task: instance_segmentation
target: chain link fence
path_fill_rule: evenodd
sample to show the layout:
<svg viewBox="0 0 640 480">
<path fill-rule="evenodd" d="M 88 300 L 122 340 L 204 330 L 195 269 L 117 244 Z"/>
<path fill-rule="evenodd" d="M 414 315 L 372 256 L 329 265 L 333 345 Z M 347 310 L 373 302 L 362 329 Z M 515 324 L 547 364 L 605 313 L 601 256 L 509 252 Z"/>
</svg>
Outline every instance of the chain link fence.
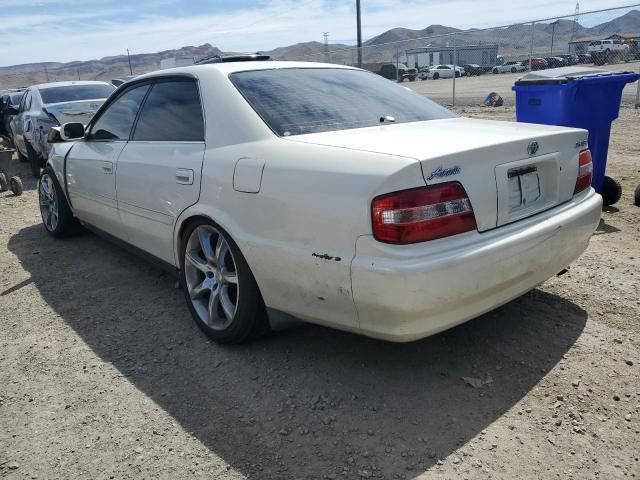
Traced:
<svg viewBox="0 0 640 480">
<path fill-rule="evenodd" d="M 592 67 L 615 71 L 640 71 L 640 27 L 633 28 L 640 18 L 640 10 L 630 10 L 640 4 L 622 7 L 602 9 L 583 13 L 489 28 L 465 30 L 436 26 L 415 33 L 415 38 L 388 42 L 384 34 L 367 42 L 361 48 L 362 68 L 378 73 L 393 81 L 405 82 L 411 88 L 446 106 L 462 106 L 481 105 L 492 91 L 503 97 L 504 105 L 514 105 L 514 96 L 511 87 L 518 78 L 530 71 L 567 66 Z M 273 56 L 277 60 L 288 60 L 322 62 L 358 66 L 358 51 L 356 47 L 328 45 L 318 51 L 296 56 Z M 638 104 L 639 84 L 631 84 L 623 92 L 623 103 Z"/>
</svg>

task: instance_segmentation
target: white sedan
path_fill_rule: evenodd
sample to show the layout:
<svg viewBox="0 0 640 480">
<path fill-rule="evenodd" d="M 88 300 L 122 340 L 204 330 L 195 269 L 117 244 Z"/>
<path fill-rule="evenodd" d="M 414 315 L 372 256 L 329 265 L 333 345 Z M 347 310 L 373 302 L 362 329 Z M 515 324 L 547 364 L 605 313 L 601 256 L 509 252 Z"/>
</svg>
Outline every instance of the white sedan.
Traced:
<svg viewBox="0 0 640 480">
<path fill-rule="evenodd" d="M 565 268 L 585 250 L 600 218 L 602 200 L 590 186 L 592 165 L 585 130 L 461 118 L 420 95 L 364 70 L 324 64 L 264 61 L 223 63 L 166 70 L 137 77 L 113 94 L 88 125 L 65 124 L 49 136 L 55 144 L 39 183 L 40 210 L 47 231 L 57 237 L 69 235 L 79 223 L 133 246 L 178 271 L 188 307 L 199 327 L 217 342 L 243 342 L 292 317 L 391 341 L 411 341 L 439 332 L 495 308 L 527 292 Z"/>
<path fill-rule="evenodd" d="M 527 70 L 527 66 L 520 62 L 510 61 L 498 66 L 493 67 L 492 73 L 496 74 L 501 73 L 512 73 L 523 72 Z"/>
<path fill-rule="evenodd" d="M 464 75 L 465 72 L 463 68 L 459 66 L 447 65 L 434 65 L 423 71 L 419 73 L 419 78 L 423 80 L 426 79 L 431 79 L 436 80 L 440 78 L 453 78 L 455 73 L 455 77 L 458 78 Z"/>
</svg>

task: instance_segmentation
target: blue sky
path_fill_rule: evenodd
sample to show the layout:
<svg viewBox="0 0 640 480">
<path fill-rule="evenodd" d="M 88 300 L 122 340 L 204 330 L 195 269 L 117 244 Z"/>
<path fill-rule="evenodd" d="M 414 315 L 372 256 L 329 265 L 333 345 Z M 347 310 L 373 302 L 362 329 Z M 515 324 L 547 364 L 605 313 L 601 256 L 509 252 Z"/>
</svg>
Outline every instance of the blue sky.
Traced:
<svg viewBox="0 0 640 480">
<path fill-rule="evenodd" d="M 313 40 L 322 41 L 322 31 L 328 31 L 332 42 L 355 43 L 355 0 L 128 0 L 0 0 L 0 16 L 2 23 L 0 30 L 0 66 L 43 61 L 62 61 L 95 59 L 125 53 L 128 47 L 132 53 L 143 53 L 208 43 L 227 51 L 257 51 Z M 571 14 L 575 6 L 575 1 L 529 0 L 361 0 L 363 8 L 363 33 L 365 40 L 392 27 L 423 28 L 431 24 L 443 24 L 462 28 L 494 26 L 532 19 Z M 583 11 L 629 4 L 615 1 L 588 0 L 580 2 Z M 606 14 L 583 17 L 582 23 L 591 25 L 605 21 L 624 12 Z"/>
</svg>

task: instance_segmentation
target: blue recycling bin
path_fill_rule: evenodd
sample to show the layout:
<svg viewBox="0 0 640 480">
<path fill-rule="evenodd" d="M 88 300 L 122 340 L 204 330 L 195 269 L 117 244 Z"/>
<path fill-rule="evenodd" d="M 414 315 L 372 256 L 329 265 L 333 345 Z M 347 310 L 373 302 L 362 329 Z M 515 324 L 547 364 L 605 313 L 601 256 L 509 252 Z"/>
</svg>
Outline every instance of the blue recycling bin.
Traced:
<svg viewBox="0 0 640 480">
<path fill-rule="evenodd" d="M 512 88 L 516 95 L 516 116 L 518 122 L 524 122 L 582 128 L 589 130 L 589 138 L 588 142 L 593 161 L 593 176 L 592 185 L 598 193 L 603 194 L 604 205 L 611 205 L 620 198 L 620 186 L 614 180 L 616 192 L 605 191 L 605 174 L 611 124 L 618 116 L 622 92 L 625 85 L 640 79 L 640 74 L 632 72 L 611 72 L 594 68 L 578 67 L 564 67 L 540 71 L 532 72 L 519 79 Z"/>
</svg>

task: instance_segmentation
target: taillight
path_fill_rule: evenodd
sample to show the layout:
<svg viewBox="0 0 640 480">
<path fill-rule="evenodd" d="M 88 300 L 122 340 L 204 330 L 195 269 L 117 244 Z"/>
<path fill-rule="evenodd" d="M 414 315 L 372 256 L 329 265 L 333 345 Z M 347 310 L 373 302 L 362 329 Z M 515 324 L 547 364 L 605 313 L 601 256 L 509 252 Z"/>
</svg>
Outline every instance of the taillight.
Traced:
<svg viewBox="0 0 640 480">
<path fill-rule="evenodd" d="M 376 240 L 387 243 L 400 244 L 408 244 L 431 240 L 449 236 L 476 229 L 476 221 L 470 201 L 462 185 L 457 182 L 441 184 L 386 194 L 375 198 L 372 203 L 372 211 L 373 233 Z"/>
<path fill-rule="evenodd" d="M 579 169 L 577 178 L 574 190 L 574 194 L 578 193 L 584 190 L 590 186 L 592 182 L 593 168 L 592 158 L 590 150 L 587 149 L 580 152 L 579 157 Z"/>
</svg>

